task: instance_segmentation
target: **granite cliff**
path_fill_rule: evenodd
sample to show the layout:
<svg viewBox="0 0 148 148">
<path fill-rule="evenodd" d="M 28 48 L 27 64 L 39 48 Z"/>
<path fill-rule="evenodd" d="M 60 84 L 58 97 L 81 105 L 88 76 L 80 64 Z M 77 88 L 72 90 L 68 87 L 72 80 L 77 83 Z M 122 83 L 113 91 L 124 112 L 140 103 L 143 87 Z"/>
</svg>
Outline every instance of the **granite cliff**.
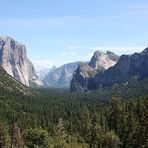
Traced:
<svg viewBox="0 0 148 148">
<path fill-rule="evenodd" d="M 73 76 L 71 83 L 70 90 L 73 91 L 86 91 L 90 88 L 88 87 L 92 87 L 92 86 L 90 82 L 98 73 L 102 73 L 103 72 L 110 67 L 115 65 L 119 58 L 120 57 L 112 52 L 108 51 L 105 53 L 100 51 L 96 51 L 88 64 L 82 63 L 80 63 L 80 64 L 74 73 Z"/>
<path fill-rule="evenodd" d="M 53 70 L 50 72 L 49 73 L 43 80 L 44 86 L 47 87 L 65 88 L 70 86 L 71 78 L 72 80 L 73 73 L 77 68 L 80 62 L 71 62 L 73 63 L 69 63 L 62 66 Z"/>
<path fill-rule="evenodd" d="M 40 81 L 37 76 L 33 65 L 30 61 L 27 56 L 26 48 L 24 44 L 19 43 L 13 39 L 9 37 L 5 36 L 1 36 L 0 39 L 0 64 L 7 72 L 10 75 L 20 82 L 25 85 L 30 86 L 30 81 L 31 83 L 35 83 L 39 85 L 43 84 Z"/>
<path fill-rule="evenodd" d="M 101 87 L 105 87 L 110 86 L 114 84 L 126 83 L 130 83 L 133 81 L 139 81 L 148 78 L 148 48 L 145 49 L 145 50 L 140 53 L 135 53 L 131 55 L 122 55 L 117 63 L 112 67 L 111 67 L 104 72 L 104 73 L 96 75 L 94 78 L 92 83 L 94 83 L 94 88 L 91 89 L 97 89 Z"/>
<path fill-rule="evenodd" d="M 126 84 L 131 83 L 138 81 L 143 80 L 148 78 L 148 48 L 146 48 L 140 53 L 135 53 L 131 55 L 122 55 L 119 59 L 111 55 L 112 59 L 116 59 L 113 61 L 108 62 L 109 59 L 103 58 L 105 60 L 105 64 L 102 60 L 97 61 L 96 58 L 98 56 L 93 56 L 91 61 L 89 64 L 89 66 L 91 66 L 96 70 L 96 74 L 94 75 L 90 75 L 86 77 L 86 76 L 82 74 L 85 73 L 88 71 L 87 69 L 83 71 L 80 68 L 76 70 L 76 71 L 73 76 L 73 78 L 71 82 L 71 88 L 70 86 L 71 91 L 78 91 L 91 90 L 95 90 L 100 88 L 109 87 L 113 85 L 117 85 L 122 83 Z M 87 85 L 83 85 L 86 83 L 87 81 Z M 92 62 L 92 61 L 94 61 L 93 65 Z M 99 54 L 96 55 L 99 55 L 100 53 L 99 51 Z M 111 63 L 111 65 L 108 64 Z M 114 54 L 109 54 L 112 55 Z M 94 59 L 95 57 L 95 61 Z"/>
</svg>

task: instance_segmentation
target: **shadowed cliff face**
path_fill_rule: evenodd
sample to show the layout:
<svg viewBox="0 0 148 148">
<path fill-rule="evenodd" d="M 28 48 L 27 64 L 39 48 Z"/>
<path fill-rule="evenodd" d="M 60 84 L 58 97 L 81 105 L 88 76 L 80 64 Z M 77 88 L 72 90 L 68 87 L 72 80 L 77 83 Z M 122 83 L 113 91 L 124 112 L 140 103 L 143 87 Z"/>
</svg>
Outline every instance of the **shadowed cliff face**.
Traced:
<svg viewBox="0 0 148 148">
<path fill-rule="evenodd" d="M 131 55 L 122 55 L 119 59 L 117 63 L 113 66 L 112 66 L 105 70 L 102 70 L 102 72 L 98 72 L 97 70 L 97 74 L 94 76 L 90 76 L 87 80 L 87 86 L 85 89 L 89 90 L 93 90 L 98 89 L 103 87 L 107 87 L 115 84 L 126 83 L 130 83 L 134 81 L 137 81 L 142 80 L 148 78 L 148 48 L 146 48 L 143 52 L 139 53 L 135 53 Z M 76 73 L 78 74 L 74 75 L 73 80 L 71 83 L 71 86 L 73 86 L 73 84 L 79 84 L 83 89 L 82 81 L 78 79 L 78 78 L 80 74 Z M 72 92 L 78 90 L 71 87 Z"/>
<path fill-rule="evenodd" d="M 102 87 L 110 86 L 114 84 L 125 83 L 125 82 L 129 82 L 132 80 L 137 81 L 142 80 L 146 78 L 148 78 L 148 56 L 146 53 L 146 49 L 145 52 L 137 53 L 134 54 L 130 56 L 128 55 L 122 55 L 121 57 L 115 66 L 112 67 L 107 70 L 102 74 L 97 74 L 99 75 L 95 76 L 94 80 L 96 87 L 95 89 L 97 89 L 101 86 Z"/>
<path fill-rule="evenodd" d="M 72 81 L 71 82 L 70 90 L 73 91 L 87 91 L 89 83 L 89 80 L 97 74 L 97 71 L 93 68 L 89 66 L 85 63 L 80 63 L 78 67 L 75 72 L 74 72 Z"/>
<path fill-rule="evenodd" d="M 23 84 L 29 86 L 29 81 L 36 82 L 38 81 L 38 79 L 36 75 L 35 70 L 32 64 L 27 57 L 26 51 L 26 47 L 23 45 L 15 41 L 11 38 L 6 36 L 2 36 L 1 38 L 0 36 L 0 63 L 2 66 L 7 72 L 9 74 L 19 81 Z"/>
<path fill-rule="evenodd" d="M 109 51 L 108 51 L 105 53 L 100 51 L 96 51 L 91 59 L 91 60 L 88 64 L 88 65 L 84 63 L 80 63 L 77 69 L 73 75 L 73 80 L 72 78 L 70 89 L 72 91 L 87 91 L 89 89 L 94 89 L 95 87 L 94 78 L 98 73 L 102 73 L 103 72 L 110 67 L 116 64 L 116 63 L 119 58 L 117 55 Z"/>
</svg>

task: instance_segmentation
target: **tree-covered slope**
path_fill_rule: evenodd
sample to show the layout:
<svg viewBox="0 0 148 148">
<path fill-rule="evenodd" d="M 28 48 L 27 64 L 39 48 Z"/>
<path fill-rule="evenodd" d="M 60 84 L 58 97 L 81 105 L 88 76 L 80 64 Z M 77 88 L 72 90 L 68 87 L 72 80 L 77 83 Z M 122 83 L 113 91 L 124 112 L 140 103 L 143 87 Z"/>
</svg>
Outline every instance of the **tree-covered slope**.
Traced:
<svg viewBox="0 0 148 148">
<path fill-rule="evenodd" d="M 0 94 L 4 94 L 9 92 L 10 94 L 10 92 L 15 93 L 13 92 L 20 93 L 21 93 L 25 95 L 31 95 L 32 93 L 30 89 L 22 84 L 16 80 L 6 72 L 2 66 L 0 66 Z"/>
<path fill-rule="evenodd" d="M 13 93 L 12 94 L 8 93 L 4 97 L 0 97 L 0 140 L 5 147 L 7 142 L 7 147 L 12 146 L 16 147 L 19 146 L 20 148 L 24 147 L 33 148 L 40 147 L 51 148 L 49 147 L 58 148 L 56 147 L 65 148 L 93 148 L 102 147 L 106 148 L 113 147 L 119 147 L 123 148 L 128 147 L 146 147 L 148 137 L 147 132 L 148 122 L 147 124 L 148 92 L 148 81 L 146 80 L 132 84 L 123 84 L 107 88 L 101 89 L 98 91 L 83 93 L 71 93 L 66 90 L 58 89 L 38 89 L 34 90 L 35 96 L 25 96 Z"/>
</svg>

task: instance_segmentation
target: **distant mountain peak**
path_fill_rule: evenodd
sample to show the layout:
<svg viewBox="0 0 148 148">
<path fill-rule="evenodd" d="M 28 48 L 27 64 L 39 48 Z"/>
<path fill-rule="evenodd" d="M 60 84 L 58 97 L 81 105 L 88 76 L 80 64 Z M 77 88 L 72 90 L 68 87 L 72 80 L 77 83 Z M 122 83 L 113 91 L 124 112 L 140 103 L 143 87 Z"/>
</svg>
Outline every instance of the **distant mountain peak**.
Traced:
<svg viewBox="0 0 148 148">
<path fill-rule="evenodd" d="M 118 56 L 112 52 L 107 51 L 106 53 L 105 53 L 101 51 L 95 51 L 93 57 L 92 56 L 90 63 L 89 61 L 89 66 L 94 68 L 97 69 L 107 69 L 111 66 L 112 66 L 118 61 L 119 57 L 120 56 Z"/>
<path fill-rule="evenodd" d="M 94 55 L 98 56 L 102 54 L 106 54 L 102 51 L 98 50 L 94 52 Z"/>
<path fill-rule="evenodd" d="M 52 70 L 52 71 L 47 74 L 47 75 L 43 80 L 44 85 L 47 87 L 56 87 L 60 88 L 69 87 L 70 85 L 71 80 L 73 75 L 73 73 L 77 68 L 80 62 L 78 60 L 77 62 L 73 62 L 65 64 L 57 68 Z"/>
<path fill-rule="evenodd" d="M 120 56 L 119 56 L 113 52 L 109 51 L 106 51 L 106 53 L 110 59 L 117 62 L 118 61 Z"/>
<path fill-rule="evenodd" d="M 79 73 L 76 71 L 77 74 L 76 75 L 75 74 L 71 83 L 71 91 L 79 91 L 79 89 L 83 91 L 88 90 L 92 90 L 99 89 L 99 88 L 111 86 L 115 84 L 126 83 L 138 81 L 148 78 L 148 48 L 146 48 L 140 53 L 135 53 L 131 55 L 124 55 L 120 56 L 120 57 L 116 64 L 101 72 L 97 70 L 97 74 L 94 76 L 93 77 L 91 76 L 86 79 L 79 71 Z M 95 61 L 98 65 L 105 59 L 106 61 L 106 56 L 105 54 L 105 58 L 100 57 L 98 58 L 101 58 L 97 61 Z M 114 57 L 114 53 L 107 52 L 111 58 Z M 96 62 L 100 61 L 100 63 L 99 64 Z M 91 60 L 94 58 L 93 56 Z"/>
<path fill-rule="evenodd" d="M 104 71 L 110 67 L 114 65 L 115 65 L 119 58 L 119 56 L 118 56 L 112 52 L 107 51 L 106 53 L 105 53 L 101 51 L 95 51 L 93 56 L 88 64 L 84 63 L 80 63 L 78 67 L 74 73 L 73 76 L 70 87 L 71 91 L 86 91 L 90 85 L 89 82 L 93 77 L 97 76 L 95 75 Z"/>
<path fill-rule="evenodd" d="M 143 54 L 147 54 L 148 56 L 148 47 L 146 48 L 142 51 Z"/>
</svg>

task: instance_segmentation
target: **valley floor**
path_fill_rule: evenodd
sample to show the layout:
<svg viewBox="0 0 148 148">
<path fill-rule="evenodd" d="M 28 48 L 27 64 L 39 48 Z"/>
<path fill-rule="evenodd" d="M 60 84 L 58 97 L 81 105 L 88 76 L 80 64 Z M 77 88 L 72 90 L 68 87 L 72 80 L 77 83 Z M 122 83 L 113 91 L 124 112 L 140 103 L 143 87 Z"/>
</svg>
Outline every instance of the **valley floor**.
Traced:
<svg viewBox="0 0 148 148">
<path fill-rule="evenodd" d="M 6 91 L 0 91 L 0 147 L 3 148 L 15 147 L 20 148 L 24 147 L 33 148 L 51 148 L 49 147 L 59 148 L 114 148 L 118 147 L 125 148 L 131 147 L 136 148 L 148 147 L 148 121 L 147 123 L 148 115 L 148 85 L 147 80 L 136 84 L 126 85 L 121 85 L 93 92 L 81 93 L 71 93 L 66 90 L 44 89 L 39 89 L 33 90 L 33 96 L 25 96 L 22 94 Z"/>
</svg>

